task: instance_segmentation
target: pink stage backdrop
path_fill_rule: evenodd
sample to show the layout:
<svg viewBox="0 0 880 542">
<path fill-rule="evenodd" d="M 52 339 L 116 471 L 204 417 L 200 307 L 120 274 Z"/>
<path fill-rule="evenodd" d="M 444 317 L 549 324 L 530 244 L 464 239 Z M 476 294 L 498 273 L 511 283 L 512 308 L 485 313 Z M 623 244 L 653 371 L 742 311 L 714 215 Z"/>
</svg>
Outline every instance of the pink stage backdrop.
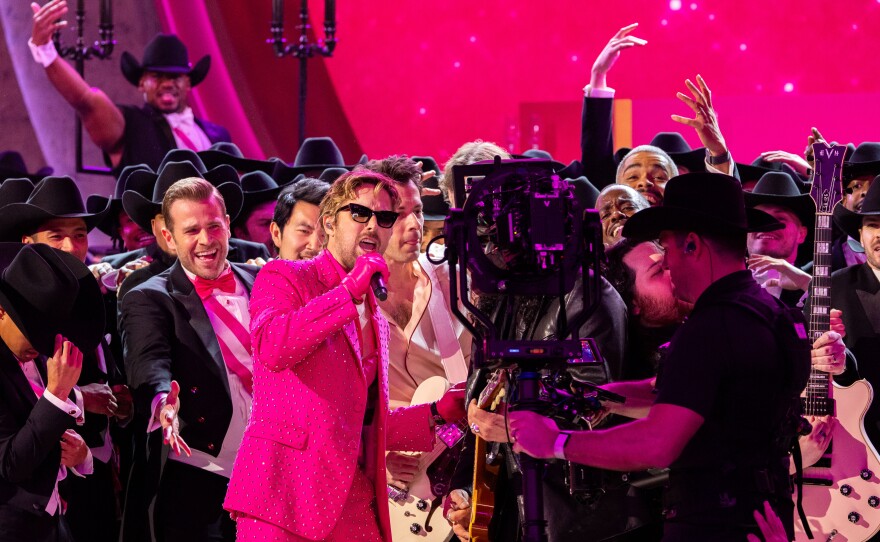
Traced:
<svg viewBox="0 0 880 542">
<path fill-rule="evenodd" d="M 813 1 L 635 0 L 613 3 L 567 0 L 544 2 L 520 0 L 451 0 L 436 2 L 337 0 L 338 44 L 335 58 L 311 60 L 308 135 L 330 135 L 339 140 L 347 161 L 356 161 L 361 151 L 378 158 L 394 152 L 432 155 L 443 161 L 463 142 L 476 138 L 490 139 L 519 151 L 534 146 L 543 147 L 563 162 L 577 157 L 578 120 L 522 114 L 524 104 L 542 111 L 577 112 L 593 59 L 617 29 L 633 21 L 641 24 L 635 35 L 649 40 L 647 47 L 625 51 L 608 78 L 620 98 L 632 99 L 633 143 L 646 143 L 656 131 L 680 128 L 668 118 L 671 113 L 689 114 L 689 109 L 675 98 L 675 92 L 686 91 L 683 80 L 700 72 L 712 88 L 722 129 L 738 161 L 750 161 L 762 150 L 802 151 L 811 125 L 817 125 L 828 138 L 840 141 L 880 140 L 876 127 L 880 122 L 880 60 L 875 39 L 880 33 L 880 1 L 855 0 L 834 4 Z M 187 0 L 224 27 L 215 36 L 180 21 L 175 2 L 157 0 L 195 52 L 221 50 L 229 60 L 229 82 L 219 81 L 219 91 L 199 93 L 205 110 L 229 109 L 233 132 L 250 145 L 249 129 L 265 152 L 292 160 L 296 147 L 296 61 L 275 58 L 268 43 L 271 1 L 215 2 Z M 287 0 L 288 38 L 292 36 L 300 0 Z M 323 2 L 312 0 L 312 21 L 320 37 Z M 689 128 L 681 128 L 693 146 L 698 142 Z M 240 102 L 227 94 L 233 88 L 247 100 Z M 205 45 L 196 47 L 188 34 Z"/>
</svg>

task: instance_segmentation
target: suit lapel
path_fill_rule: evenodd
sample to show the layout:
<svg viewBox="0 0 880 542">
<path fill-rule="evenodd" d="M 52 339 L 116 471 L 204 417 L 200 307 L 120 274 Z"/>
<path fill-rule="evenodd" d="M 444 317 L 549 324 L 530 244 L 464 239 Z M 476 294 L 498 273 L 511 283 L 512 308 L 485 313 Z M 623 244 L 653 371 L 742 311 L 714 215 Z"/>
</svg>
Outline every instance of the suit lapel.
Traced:
<svg viewBox="0 0 880 542">
<path fill-rule="evenodd" d="M 242 267 L 232 263 L 230 265 L 234 274 L 242 283 L 245 287 L 249 295 L 251 293 L 255 279 L 256 274 L 251 272 L 247 267 Z"/>
<path fill-rule="evenodd" d="M 12 386 L 23 401 L 32 408 L 37 403 L 37 397 L 33 389 L 27 379 L 16 358 L 10 354 L 2 356 L 4 359 L 0 360 L 0 373 L 4 379 L 12 383 Z M 45 370 L 44 368 L 41 375 L 46 382 Z M 39 363 L 37 365 L 39 370 Z"/>
<path fill-rule="evenodd" d="M 225 391 L 229 394 L 229 386 L 225 366 L 215 332 L 211 324 L 207 313 L 201 300 L 196 292 L 194 287 L 178 261 L 173 264 L 170 272 L 168 282 L 169 293 L 183 308 L 186 313 L 190 324 L 210 358 L 209 369 L 216 374 L 224 384 Z"/>
</svg>

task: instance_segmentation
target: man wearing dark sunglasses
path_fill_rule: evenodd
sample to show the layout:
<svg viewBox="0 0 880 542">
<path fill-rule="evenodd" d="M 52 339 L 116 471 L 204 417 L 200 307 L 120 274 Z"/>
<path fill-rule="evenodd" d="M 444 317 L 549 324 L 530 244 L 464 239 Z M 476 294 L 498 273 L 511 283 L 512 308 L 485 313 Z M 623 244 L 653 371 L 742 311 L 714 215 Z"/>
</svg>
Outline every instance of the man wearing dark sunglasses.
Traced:
<svg viewBox="0 0 880 542">
<path fill-rule="evenodd" d="M 320 205 L 320 223 L 326 233 L 326 249 L 310 261 L 274 260 L 260 272 L 251 299 L 251 333 L 254 356 L 254 389 L 258 397 L 238 455 L 224 506 L 236 517 L 238 541 L 287 540 L 366 540 L 378 542 L 391 539 L 385 481 L 385 450 L 431 451 L 434 438 L 433 424 L 464 417 L 463 390 L 450 391 L 435 403 L 390 411 L 388 395 L 388 323 L 379 311 L 370 283 L 374 273 L 388 279 L 388 268 L 382 256 L 392 234 L 399 197 L 393 182 L 384 175 L 358 169 L 340 176 Z"/>
</svg>

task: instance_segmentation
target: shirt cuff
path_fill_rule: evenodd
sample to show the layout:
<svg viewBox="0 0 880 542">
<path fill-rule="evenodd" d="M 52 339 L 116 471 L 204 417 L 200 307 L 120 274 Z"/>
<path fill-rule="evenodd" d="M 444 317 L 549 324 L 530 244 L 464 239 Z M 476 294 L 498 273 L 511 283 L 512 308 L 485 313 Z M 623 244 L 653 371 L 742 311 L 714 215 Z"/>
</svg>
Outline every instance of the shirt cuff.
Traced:
<svg viewBox="0 0 880 542">
<path fill-rule="evenodd" d="M 168 394 L 163 392 L 156 395 L 151 403 L 151 412 L 153 413 L 148 423 L 147 434 L 161 428 L 161 423 L 159 419 L 160 410 L 165 404 L 165 400 Z"/>
<path fill-rule="evenodd" d="M 598 98 L 614 98 L 615 94 L 615 89 L 607 87 L 605 88 L 593 88 L 588 83 L 583 89 L 585 97 Z"/>
<path fill-rule="evenodd" d="M 53 42 L 51 40 L 45 44 L 38 46 L 33 43 L 32 39 L 28 39 L 28 46 L 35 62 L 39 63 L 45 68 L 52 64 L 58 57 L 58 53 Z"/>
<path fill-rule="evenodd" d="M 84 399 L 83 395 L 79 386 L 74 386 L 73 391 L 74 393 L 76 406 L 83 412 L 85 412 L 84 403 Z M 77 425 L 81 426 L 84 425 L 84 417 L 78 417 L 77 420 Z"/>
<path fill-rule="evenodd" d="M 94 458 L 90 449 L 87 452 L 87 456 L 85 460 L 81 463 L 69 469 L 75 475 L 83 479 L 86 475 L 90 475 L 94 473 Z"/>
<path fill-rule="evenodd" d="M 69 400 L 61 400 L 46 389 L 43 393 L 43 397 L 47 399 L 52 404 L 69 415 L 77 420 L 77 423 L 81 424 L 81 420 L 83 417 L 83 411 L 76 404 Z"/>
</svg>

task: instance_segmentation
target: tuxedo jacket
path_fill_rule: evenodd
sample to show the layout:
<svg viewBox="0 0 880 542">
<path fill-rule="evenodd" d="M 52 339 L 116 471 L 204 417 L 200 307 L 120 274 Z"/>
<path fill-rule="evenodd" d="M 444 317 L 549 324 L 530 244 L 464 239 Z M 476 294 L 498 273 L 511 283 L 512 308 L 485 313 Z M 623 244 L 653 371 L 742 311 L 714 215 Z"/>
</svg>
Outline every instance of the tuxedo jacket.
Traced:
<svg viewBox="0 0 880 542">
<path fill-rule="evenodd" d="M 581 159 L 584 173 L 592 184 L 600 190 L 605 186 L 616 183 L 616 171 L 617 165 L 614 158 L 613 139 L 613 98 L 594 98 L 584 97 L 582 112 L 581 135 Z"/>
<path fill-rule="evenodd" d="M 163 114 L 146 103 L 140 107 L 132 105 L 117 105 L 125 120 L 125 127 L 123 135 L 123 154 L 120 162 L 113 170 L 113 174 L 117 177 L 123 168 L 129 165 L 146 164 L 155 171 L 168 151 L 177 148 L 171 127 Z M 231 136 L 228 130 L 218 125 L 196 117 L 195 122 L 204 132 L 212 143 L 231 141 Z"/>
<path fill-rule="evenodd" d="M 214 456 L 218 455 L 232 415 L 232 404 L 226 368 L 215 333 L 201 299 L 178 260 L 167 270 L 128 292 L 121 302 L 120 323 L 126 371 L 138 414 L 149 419 L 151 402 L 157 394 L 170 391 L 170 380 L 176 380 L 181 386 L 181 437 L 192 447 Z M 258 267 L 231 263 L 233 272 L 250 293 Z"/>
<path fill-rule="evenodd" d="M 867 263 L 843 268 L 833 273 L 831 283 L 831 307 L 842 311 L 843 321 L 846 327 L 845 344 L 855 356 L 859 374 L 869 382 L 875 390 L 880 390 L 880 282 Z M 865 426 L 869 439 L 876 445 L 880 444 L 880 401 L 874 400 L 869 408 L 865 421 Z"/>
<path fill-rule="evenodd" d="M 65 430 L 75 428 L 75 419 L 43 398 L 38 399 L 15 358 L 4 344 L 0 342 L 0 505 L 0 524 L 3 524 L 2 515 L 22 512 L 39 515 L 43 514 L 53 491 L 60 464 L 61 452 L 60 442 Z M 46 381 L 45 360 L 39 357 L 34 361 Z"/>
<path fill-rule="evenodd" d="M 373 373 L 378 384 L 372 430 L 377 444 L 374 456 L 364 458 L 375 468 L 374 486 L 380 526 L 386 540 L 391 540 L 385 473 L 385 450 L 429 451 L 433 444 L 429 404 L 388 411 L 388 324 L 379 311 L 374 296 L 368 294 L 378 359 L 372 374 L 362 361 L 358 327 L 358 310 L 341 282 L 333 257 L 326 250 L 311 261 L 270 261 L 259 274 L 251 298 L 251 335 L 254 358 L 254 392 L 253 411 L 236 458 L 224 507 L 278 526 L 308 540 L 326 538 L 340 518 L 354 478 Z"/>
</svg>

